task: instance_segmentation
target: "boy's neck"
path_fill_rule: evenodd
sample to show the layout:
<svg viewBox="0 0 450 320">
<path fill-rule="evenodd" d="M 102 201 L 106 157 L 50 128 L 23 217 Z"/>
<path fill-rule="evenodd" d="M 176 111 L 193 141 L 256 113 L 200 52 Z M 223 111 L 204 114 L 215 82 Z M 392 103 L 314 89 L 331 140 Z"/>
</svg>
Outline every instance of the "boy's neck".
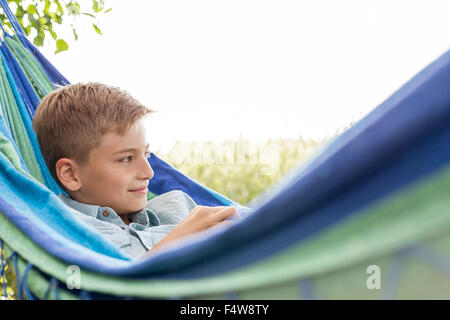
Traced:
<svg viewBox="0 0 450 320">
<path fill-rule="evenodd" d="M 119 216 L 126 225 L 128 225 L 132 222 L 129 214 L 125 214 L 127 215 L 119 215 Z"/>
</svg>

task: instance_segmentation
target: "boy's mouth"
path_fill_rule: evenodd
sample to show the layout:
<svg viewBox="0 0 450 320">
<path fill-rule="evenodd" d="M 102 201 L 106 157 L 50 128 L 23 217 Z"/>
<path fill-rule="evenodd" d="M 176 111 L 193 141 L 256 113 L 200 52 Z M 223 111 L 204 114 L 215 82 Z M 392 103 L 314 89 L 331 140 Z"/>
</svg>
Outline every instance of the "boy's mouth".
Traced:
<svg viewBox="0 0 450 320">
<path fill-rule="evenodd" d="M 148 193 L 147 192 L 147 188 L 148 186 L 147 185 L 136 189 L 130 190 L 128 191 L 132 192 L 144 194 Z"/>
</svg>

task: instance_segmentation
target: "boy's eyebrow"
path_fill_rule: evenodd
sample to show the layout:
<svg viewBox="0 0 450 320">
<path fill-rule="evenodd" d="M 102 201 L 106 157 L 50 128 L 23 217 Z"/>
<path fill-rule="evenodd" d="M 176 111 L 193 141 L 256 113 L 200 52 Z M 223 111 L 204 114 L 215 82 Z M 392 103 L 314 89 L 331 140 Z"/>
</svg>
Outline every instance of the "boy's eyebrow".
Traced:
<svg viewBox="0 0 450 320">
<path fill-rule="evenodd" d="M 136 150 L 136 148 L 131 148 L 127 149 L 114 152 L 113 154 L 115 154 L 129 152 Z M 145 148 L 146 149 L 150 148 L 149 147 L 149 144 L 147 144 Z"/>
</svg>

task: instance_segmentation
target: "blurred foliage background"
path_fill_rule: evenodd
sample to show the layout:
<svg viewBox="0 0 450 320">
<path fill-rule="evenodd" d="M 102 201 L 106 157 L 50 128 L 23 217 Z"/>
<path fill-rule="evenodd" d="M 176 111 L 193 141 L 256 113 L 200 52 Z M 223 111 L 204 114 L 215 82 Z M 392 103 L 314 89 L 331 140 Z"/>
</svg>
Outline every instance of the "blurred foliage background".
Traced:
<svg viewBox="0 0 450 320">
<path fill-rule="evenodd" d="M 55 43 L 56 47 L 55 54 L 69 49 L 69 45 L 62 35 L 64 28 L 70 28 L 72 33 L 75 40 L 78 40 L 78 30 L 87 26 L 95 33 L 102 34 L 99 24 L 99 20 L 103 14 L 110 12 L 113 8 L 107 8 L 104 0 L 84 0 L 80 1 L 66 0 L 8 0 L 8 4 L 14 14 L 22 27 L 27 37 L 38 47 L 43 47 L 45 38 L 50 37 L 52 38 L 51 42 Z M 11 24 L 2 8 L 0 6 L 0 20 L 5 29 L 8 33 L 13 34 Z M 88 17 L 90 21 L 89 24 L 79 18 Z M 58 25 L 59 31 L 55 29 L 55 25 Z"/>
<path fill-rule="evenodd" d="M 287 138 L 272 139 L 262 142 L 252 142 L 242 137 L 237 140 L 227 140 L 219 143 L 207 142 L 177 142 L 167 153 L 154 152 L 159 156 L 189 177 L 206 186 L 243 205 L 247 204 L 259 194 L 270 187 L 289 171 L 314 155 L 323 147 L 330 138 L 319 140 L 304 139 L 303 137 L 287 139 Z"/>
</svg>

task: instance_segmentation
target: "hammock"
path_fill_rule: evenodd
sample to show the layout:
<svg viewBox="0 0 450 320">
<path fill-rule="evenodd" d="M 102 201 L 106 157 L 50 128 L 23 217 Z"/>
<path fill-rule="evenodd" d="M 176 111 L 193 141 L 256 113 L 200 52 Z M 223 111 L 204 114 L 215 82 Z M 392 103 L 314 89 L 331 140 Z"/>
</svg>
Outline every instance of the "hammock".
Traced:
<svg viewBox="0 0 450 320">
<path fill-rule="evenodd" d="M 69 83 L 28 40 L 5 0 L 0 0 L 2 6 L 14 30 L 13 36 L 3 30 L 4 38 L 0 44 L 1 63 L 0 68 L 0 213 L 1 279 L 7 266 L 15 270 L 18 297 L 30 299 L 138 299 L 142 298 L 201 299 L 450 299 L 450 198 L 448 192 L 450 185 L 450 50 L 428 66 L 372 112 L 332 142 L 312 160 L 294 169 L 269 191 L 255 201 L 255 211 L 230 228 L 197 234 L 145 259 L 132 261 L 96 231 L 79 221 L 57 196 L 61 191 L 51 176 L 40 153 L 31 122 L 39 101 L 59 84 Z M 154 196 L 173 190 L 183 190 L 201 205 L 240 205 L 188 177 L 153 153 L 148 160 L 156 174 L 149 184 L 149 194 Z M 71 283 L 79 270 L 78 285 Z"/>
</svg>

